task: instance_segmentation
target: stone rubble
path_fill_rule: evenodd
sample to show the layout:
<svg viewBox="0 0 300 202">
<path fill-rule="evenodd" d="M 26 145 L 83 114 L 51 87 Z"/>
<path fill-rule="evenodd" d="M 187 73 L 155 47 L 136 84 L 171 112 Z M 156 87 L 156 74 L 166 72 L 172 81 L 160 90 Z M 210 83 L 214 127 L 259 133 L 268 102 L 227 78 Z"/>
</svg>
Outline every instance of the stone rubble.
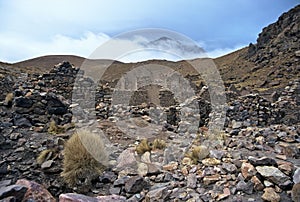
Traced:
<svg viewBox="0 0 300 202">
<path fill-rule="evenodd" d="M 260 94 L 237 90 L 234 85 L 228 86 L 226 93 L 227 101 L 226 106 L 217 106 L 226 109 L 225 127 L 219 130 L 209 130 L 210 123 L 218 120 L 213 113 L 207 89 L 203 82 L 195 95 L 182 103 L 177 103 L 173 93 L 163 88 L 152 86 L 150 90 L 146 88 L 137 89 L 127 104 L 122 103 L 132 91 L 115 91 L 116 82 L 96 81 L 84 75 L 84 71 L 68 62 L 61 62 L 46 74 L 22 74 L 15 80 L 9 76 L 0 79 L 1 90 L 0 116 L 0 201 L 59 201 L 63 202 L 98 201 L 130 201 L 134 202 L 145 201 L 187 201 L 192 202 L 229 201 L 299 201 L 300 189 L 300 79 L 288 80 L 284 88 L 274 91 L 270 100 Z M 105 134 L 105 147 L 110 153 L 110 166 L 100 175 L 95 177 L 89 186 L 80 183 L 73 187 L 68 187 L 61 177 L 64 143 L 75 132 L 76 128 L 92 127 L 96 132 L 100 130 Z M 270 41 L 276 43 L 269 36 L 279 34 L 273 28 L 281 31 L 282 27 L 291 26 L 300 19 L 294 17 L 283 20 L 290 14 L 284 14 L 278 22 L 266 28 L 259 37 L 257 45 L 249 45 L 248 59 L 258 64 L 252 69 L 253 73 L 264 66 L 272 63 L 272 57 L 285 48 L 285 43 L 279 43 L 277 48 L 267 45 Z M 152 142 L 157 138 L 165 141 L 167 147 L 156 149 L 151 144 L 142 154 L 136 151 L 137 145 L 145 138 Z M 292 29 L 292 41 L 287 41 L 287 35 L 282 36 L 281 40 L 290 45 L 295 64 L 299 61 L 299 52 L 294 45 L 298 45 L 298 30 Z M 261 86 L 279 86 L 278 81 L 266 81 Z M 3 93 L 13 92 L 12 100 L 6 102 Z M 293 17 L 299 10 L 299 6 L 291 11 Z M 158 91 L 152 98 L 149 91 Z M 36 158 L 44 152 L 45 156 L 41 159 Z M 194 106 L 200 107 L 198 112 Z M 294 21 L 290 26 L 289 20 Z"/>
<path fill-rule="evenodd" d="M 67 135 L 49 137 L 46 132 L 49 122 L 54 119 L 60 126 L 71 122 L 73 109 L 83 107 L 79 104 L 70 102 L 70 90 L 67 86 L 74 81 L 74 76 L 79 70 L 64 62 L 57 66 L 48 74 L 40 76 L 35 85 L 31 85 L 33 81 L 24 82 L 22 89 L 16 84 L 15 92 L 16 96 L 11 109 L 11 120 L 0 124 L 3 135 L 0 143 L 3 149 L 7 150 L 0 162 L 1 175 L 14 181 L 1 185 L 1 190 L 13 190 L 0 192 L 0 199 L 11 197 L 22 198 L 22 191 L 27 190 L 25 197 L 32 197 L 34 189 L 38 189 L 40 194 L 34 197 L 42 197 L 54 200 L 52 194 L 61 201 L 105 201 L 112 197 L 120 201 L 170 201 L 174 200 L 189 201 L 220 201 L 257 200 L 276 201 L 292 197 L 290 193 L 294 183 L 299 182 L 299 173 L 300 162 L 298 161 L 300 144 L 299 134 L 300 130 L 299 125 L 284 124 L 285 120 L 283 102 L 296 96 L 294 91 L 290 91 L 295 85 L 299 85 L 299 81 L 291 82 L 290 87 L 285 89 L 276 101 L 272 103 L 257 95 L 247 95 L 229 103 L 222 149 L 206 145 L 201 157 L 197 163 L 193 163 L 189 158 L 184 157 L 184 153 L 191 147 L 191 143 L 197 141 L 197 136 L 191 134 L 198 131 L 181 120 L 175 114 L 182 109 L 178 106 L 171 116 L 152 116 L 153 111 L 168 112 L 172 107 L 160 107 L 143 104 L 136 106 L 130 106 L 114 105 L 113 111 L 118 111 L 118 118 L 115 113 L 110 111 L 111 97 L 106 95 L 113 90 L 107 86 L 99 88 L 104 91 L 96 108 L 100 127 L 112 137 L 117 134 L 118 140 L 128 140 L 133 139 L 130 146 L 115 142 L 117 150 L 114 157 L 115 165 L 111 172 L 106 172 L 85 192 L 88 196 L 72 193 L 77 191 L 66 187 L 59 177 L 61 171 L 63 142 L 67 139 Z M 163 123 L 154 133 L 144 134 L 136 139 L 131 136 L 126 138 L 126 133 L 115 127 L 114 123 L 123 116 L 127 117 L 129 111 L 138 119 L 134 121 L 146 120 L 130 127 L 130 131 L 139 130 L 139 124 L 147 124 L 152 122 Z M 138 156 L 135 151 L 134 141 L 138 141 L 145 137 L 153 138 L 160 130 L 167 143 L 167 147 L 164 151 L 154 150 Z M 36 164 L 35 160 L 37 153 L 45 149 L 53 149 L 49 156 L 40 166 Z M 50 193 L 35 182 L 20 180 L 14 185 L 15 180 L 23 178 L 34 179 L 40 182 L 47 182 L 46 186 Z M 205 135 L 206 127 L 202 125 L 200 134 Z M 11 163 L 20 162 L 17 167 Z M 83 123 L 88 117 L 82 117 Z M 82 77 L 82 82 L 89 81 Z M 98 195 L 104 195 L 101 200 Z M 20 189 L 16 192 L 13 187 Z M 54 90 L 54 85 L 59 87 Z"/>
</svg>

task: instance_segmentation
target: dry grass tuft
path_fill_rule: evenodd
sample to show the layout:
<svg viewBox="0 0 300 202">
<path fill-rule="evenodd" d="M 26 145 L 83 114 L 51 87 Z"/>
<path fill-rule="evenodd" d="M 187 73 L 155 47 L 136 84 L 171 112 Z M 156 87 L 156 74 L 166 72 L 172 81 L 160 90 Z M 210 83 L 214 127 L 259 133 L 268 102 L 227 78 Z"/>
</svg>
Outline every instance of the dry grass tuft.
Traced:
<svg viewBox="0 0 300 202">
<path fill-rule="evenodd" d="M 157 149 L 161 150 L 166 148 L 166 142 L 163 140 L 159 139 L 155 139 L 153 142 L 152 147 L 153 149 Z"/>
<path fill-rule="evenodd" d="M 55 154 L 56 156 L 56 151 L 53 149 L 48 149 L 41 151 L 39 154 L 39 155 L 36 160 L 39 165 L 43 164 L 45 161 L 50 159 L 51 157 L 52 159 Z"/>
<path fill-rule="evenodd" d="M 57 125 L 55 121 L 53 120 L 49 123 L 48 132 L 48 133 L 56 135 L 54 134 L 60 134 L 65 132 L 67 130 L 62 126 Z"/>
<path fill-rule="evenodd" d="M 150 152 L 152 150 L 162 150 L 166 148 L 166 142 L 164 140 L 160 139 L 156 139 L 152 142 L 150 142 L 146 139 L 144 139 L 136 146 L 136 150 L 137 154 L 141 155 L 145 153 L 146 152 Z"/>
<path fill-rule="evenodd" d="M 85 130 L 81 130 L 72 135 L 72 137 L 66 142 L 64 150 L 63 171 L 61 175 L 66 183 L 71 187 L 80 184 L 80 181 L 90 185 L 91 180 L 98 176 L 105 170 L 108 163 L 108 156 L 104 146 L 104 144 L 100 136 Z"/>
<path fill-rule="evenodd" d="M 190 158 L 195 165 L 199 160 L 205 159 L 204 158 L 208 157 L 209 153 L 209 151 L 207 147 L 205 146 L 192 146 L 192 147 L 189 152 L 187 152 L 185 156 Z"/>
<path fill-rule="evenodd" d="M 53 119 L 49 124 L 48 129 L 48 133 L 52 134 L 56 135 L 54 134 L 59 134 L 64 133 L 69 130 L 75 127 L 75 123 L 69 123 L 62 126 L 56 124 L 56 123 Z"/>
<path fill-rule="evenodd" d="M 147 139 L 143 139 L 136 147 L 136 152 L 140 155 L 148 151 L 150 152 L 151 150 L 151 145 L 152 147 L 151 143 L 149 143 Z"/>
<path fill-rule="evenodd" d="M 14 98 L 14 94 L 12 93 L 8 93 L 5 98 L 4 103 L 6 106 L 11 107 L 12 105 L 13 100 Z"/>
</svg>

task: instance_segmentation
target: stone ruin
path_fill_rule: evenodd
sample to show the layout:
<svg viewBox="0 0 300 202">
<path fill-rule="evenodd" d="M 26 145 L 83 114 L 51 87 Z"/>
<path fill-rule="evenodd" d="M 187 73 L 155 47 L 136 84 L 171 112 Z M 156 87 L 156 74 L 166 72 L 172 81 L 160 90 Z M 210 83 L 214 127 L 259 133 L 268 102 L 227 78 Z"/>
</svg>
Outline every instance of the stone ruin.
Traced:
<svg viewBox="0 0 300 202">
<path fill-rule="evenodd" d="M 14 98 L 12 108 L 12 115 L 10 124 L 23 127 L 40 127 L 44 131 L 51 120 L 55 120 L 57 124 L 62 125 L 70 123 L 74 112 L 76 113 L 76 105 L 80 105 L 81 111 L 79 110 L 77 115 L 83 120 L 89 121 L 91 117 L 99 119 L 107 119 L 118 111 L 113 106 L 125 105 L 125 107 L 131 107 L 130 111 L 134 111 L 134 107 L 139 106 L 144 106 L 143 109 L 149 116 L 152 108 L 158 107 L 165 115 L 155 121 L 171 125 L 176 128 L 181 121 L 180 114 L 182 107 L 174 95 L 175 90 L 180 91 L 171 87 L 172 82 L 177 82 L 177 88 L 181 82 L 175 74 L 170 77 L 171 82 L 165 84 L 169 89 L 162 86 L 159 82 L 151 81 L 150 77 L 137 78 L 135 81 L 121 80 L 120 84 L 113 86 L 110 83 L 101 81 L 97 84 L 91 79 L 84 76 L 84 72 L 77 67 L 73 67 L 69 62 L 62 62 L 54 67 L 50 72 L 40 75 L 22 75 L 13 87 Z M 294 107 L 299 107 L 299 81 L 294 81 L 272 102 L 265 99 L 257 94 L 250 94 L 234 99 L 228 100 L 227 119 L 225 123 L 225 127 L 232 125 L 232 119 L 245 127 L 253 125 L 262 126 L 284 122 L 289 125 L 295 122 L 299 121 L 299 115 L 289 103 L 294 103 Z M 197 102 L 199 113 L 198 127 L 208 125 L 211 108 L 206 90 L 204 94 L 198 94 L 190 99 Z M 149 84 L 138 88 L 140 82 L 148 80 Z M 132 90 L 126 90 L 126 82 L 136 86 L 129 86 Z M 144 115 L 145 113 L 135 113 L 134 117 Z M 226 94 L 233 94 L 230 91 Z"/>
</svg>

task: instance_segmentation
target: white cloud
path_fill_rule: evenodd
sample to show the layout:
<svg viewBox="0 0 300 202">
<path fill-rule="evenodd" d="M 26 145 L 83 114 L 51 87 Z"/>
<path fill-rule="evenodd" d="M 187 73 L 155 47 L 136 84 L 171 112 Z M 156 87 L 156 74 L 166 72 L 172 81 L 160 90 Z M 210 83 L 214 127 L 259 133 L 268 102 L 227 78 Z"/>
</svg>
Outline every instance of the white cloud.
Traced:
<svg viewBox="0 0 300 202">
<path fill-rule="evenodd" d="M 91 32 L 85 32 L 82 37 L 78 38 L 74 38 L 63 35 L 55 35 L 48 40 L 38 40 L 28 39 L 21 35 L 17 36 L 9 34 L 11 33 L 0 34 L 0 52 L 5 54 L 1 54 L 0 61 L 11 62 L 16 62 L 22 60 L 44 55 L 51 55 L 66 54 L 84 56 L 86 57 L 92 52 L 101 44 L 102 44 L 111 38 L 109 36 L 102 33 L 98 34 L 95 34 Z"/>
<path fill-rule="evenodd" d="M 139 50 L 141 51 L 137 51 L 131 52 L 122 56 L 117 60 L 119 60 L 123 62 L 138 62 L 147 60 L 152 59 L 159 59 L 164 60 L 177 61 L 182 59 L 184 58 L 181 58 L 172 54 L 165 52 L 158 51 L 144 50 Z"/>
<path fill-rule="evenodd" d="M 60 34 L 76 36 L 84 30 L 91 30 L 94 32 L 99 32 L 112 33 L 133 29 L 136 27 L 140 27 L 145 26 L 145 20 L 153 19 L 157 20 L 162 19 L 165 13 L 162 13 L 158 10 L 171 6 L 175 8 L 177 6 L 165 2 L 157 4 L 154 6 L 153 2 L 148 1 L 132 0 L 130 3 L 122 0 L 117 0 L 113 2 L 101 0 L 79 0 L 75 2 L 71 0 L 46 0 L 42 1 L 38 0 L 28 0 L 24 1 L 8 1 L 3 4 L 2 9 L 0 6 L 0 14 L 1 30 L 8 30 L 34 36 L 41 37 L 49 36 L 60 33 Z"/>
<path fill-rule="evenodd" d="M 160 46 L 163 44 L 158 44 L 158 48 L 156 49 L 152 47 L 150 48 L 146 45 L 150 40 L 142 36 L 137 36 L 129 39 L 119 38 L 113 38 L 103 33 L 96 34 L 92 32 L 85 32 L 81 37 L 77 38 L 64 35 L 55 35 L 47 40 L 37 40 L 29 39 L 20 34 L 19 36 L 11 33 L 0 33 L 0 53 L 1 51 L 0 61 L 9 62 L 16 62 L 35 57 L 46 55 L 57 55 L 62 54 L 75 55 L 92 58 L 111 59 L 115 59 L 124 62 L 134 62 L 152 59 L 163 59 L 175 61 L 185 59 L 190 59 L 203 56 L 203 54 L 200 55 L 198 51 L 194 52 L 194 49 L 189 52 L 183 51 L 183 49 L 179 50 L 178 46 L 174 46 L 174 44 L 167 44 L 167 46 Z M 233 48 L 218 49 L 207 52 L 204 56 L 207 55 L 214 58 L 228 53 L 243 47 L 241 46 L 237 46 Z M 199 44 L 205 45 L 205 42 L 196 42 Z M 160 47 L 168 47 L 166 48 L 162 48 Z"/>
<path fill-rule="evenodd" d="M 44 55 L 57 55 L 62 54 L 77 55 L 91 58 L 116 59 L 125 62 L 132 62 L 141 61 L 149 59 L 157 59 L 178 60 L 188 58 L 195 58 L 194 53 L 187 53 L 181 57 L 176 56 L 179 51 L 174 48 L 166 51 L 152 49 L 145 47 L 145 44 L 149 41 L 143 37 L 135 37 L 132 39 L 119 39 L 121 38 L 114 39 L 103 33 L 95 34 L 91 32 L 86 32 L 79 38 L 75 38 L 63 35 L 56 35 L 52 37 L 47 41 L 28 39 L 21 35 L 17 36 L 9 34 L 11 33 L 0 34 L 0 52 L 5 54 L 1 55 L 0 61 L 11 62 L 15 62 Z"/>
<path fill-rule="evenodd" d="M 144 30 L 136 31 L 112 38 L 108 42 L 103 44 L 88 57 L 91 58 L 111 59 L 118 60 L 124 62 L 134 62 L 143 61 L 151 59 L 162 59 L 175 61 L 187 59 L 191 59 L 195 58 L 202 57 L 204 54 L 203 50 L 197 46 L 190 39 L 186 39 L 180 35 L 181 38 L 177 38 L 176 33 L 158 29 L 154 31 L 152 30 Z M 151 37 L 148 37 L 150 32 Z"/>
<path fill-rule="evenodd" d="M 248 43 L 255 40 L 257 34 L 263 26 L 275 20 L 280 12 L 285 10 L 297 3 L 285 1 L 270 10 L 266 9 L 269 5 L 268 1 L 264 1 L 259 8 L 250 1 L 241 3 L 237 0 L 230 4 L 224 1 L 219 2 L 195 0 L 188 1 L 172 0 L 165 0 L 161 1 L 157 0 L 148 1 L 134 0 L 129 1 L 117 0 L 113 1 L 97 0 L 79 0 L 75 2 L 72 0 L 36 0 L 4 1 L 0 1 L 0 60 L 13 62 L 26 59 L 45 54 L 74 54 L 86 56 L 97 46 L 110 38 L 107 34 L 111 36 L 118 33 L 131 30 L 148 27 L 156 27 L 179 31 L 186 34 L 195 39 L 200 39 L 206 42 L 220 38 L 213 47 L 219 48 L 236 43 Z M 212 57 L 216 57 L 235 50 L 241 46 L 238 47 L 221 49 L 207 48 L 209 51 L 208 55 Z M 83 33 L 89 30 L 92 32 L 84 34 Z M 258 11 L 253 14 L 252 10 Z M 201 46 L 206 43 L 200 42 Z M 140 45 L 133 43 L 133 46 Z"/>
<path fill-rule="evenodd" d="M 233 52 L 247 46 L 248 45 L 237 45 L 232 48 L 221 48 L 215 49 L 207 52 L 205 53 L 209 56 L 208 57 L 212 58 L 216 58 Z"/>
</svg>

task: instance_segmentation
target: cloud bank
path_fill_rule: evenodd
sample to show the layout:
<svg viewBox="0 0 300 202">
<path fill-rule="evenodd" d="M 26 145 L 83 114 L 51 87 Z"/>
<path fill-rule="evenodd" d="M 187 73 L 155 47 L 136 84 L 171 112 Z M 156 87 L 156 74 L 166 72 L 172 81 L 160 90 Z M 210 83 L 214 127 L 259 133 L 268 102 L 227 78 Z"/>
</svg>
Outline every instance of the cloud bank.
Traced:
<svg viewBox="0 0 300 202">
<path fill-rule="evenodd" d="M 17 62 L 22 60 L 45 55 L 75 55 L 84 57 L 88 57 L 99 47 L 109 40 L 115 45 L 109 50 L 105 50 L 106 52 L 100 56 L 103 59 L 116 59 L 123 62 L 135 62 L 153 59 L 164 59 L 173 61 L 196 58 L 206 56 L 214 58 L 229 53 L 244 46 L 236 46 L 232 48 L 218 49 L 209 51 L 205 51 L 205 47 L 185 47 L 185 50 L 178 50 L 181 48 L 176 44 L 164 44 L 164 41 L 150 46 L 151 42 L 147 38 L 137 37 L 133 39 L 115 39 L 103 33 L 86 32 L 79 38 L 63 35 L 55 35 L 47 40 L 36 40 L 28 39 L 23 36 L 15 36 L 8 33 L 4 34 L 0 34 L 0 53 L 1 51 L 0 61 L 9 62 Z M 123 47 L 132 47 L 130 48 L 137 51 L 127 53 L 123 55 L 117 56 L 113 53 L 117 50 Z M 166 45 L 168 50 L 167 52 L 155 50 L 155 46 L 163 46 L 166 50 Z M 205 54 L 198 50 L 200 48 L 204 48 Z M 183 58 L 177 56 L 180 51 Z M 203 42 L 197 42 L 205 46 Z"/>
<path fill-rule="evenodd" d="M 172 30 L 186 35 L 193 39 L 198 41 L 210 57 L 215 57 L 225 54 L 250 43 L 255 43 L 258 34 L 264 26 L 276 21 L 280 14 L 299 4 L 299 0 L 282 0 L 272 3 L 272 9 L 270 9 L 270 0 L 218 1 L 192 0 L 188 1 L 172 0 L 161 1 L 157 0 L 148 1 L 134 0 L 129 1 L 117 0 L 113 1 L 95 0 L 79 0 L 75 2 L 71 0 L 36 0 L 0 1 L 0 61 L 15 62 L 47 54 L 72 54 L 86 57 L 94 51 L 94 49 L 117 34 L 132 30 L 151 27 Z M 172 59 L 173 57 L 152 51 L 152 53 L 145 53 L 145 59 L 141 52 L 132 53 L 130 57 L 133 61 L 154 58 Z M 132 40 L 130 41 L 122 41 L 122 43 L 128 43 L 132 46 L 141 46 L 140 42 Z M 189 57 L 194 57 L 195 53 L 190 52 Z"/>
</svg>

